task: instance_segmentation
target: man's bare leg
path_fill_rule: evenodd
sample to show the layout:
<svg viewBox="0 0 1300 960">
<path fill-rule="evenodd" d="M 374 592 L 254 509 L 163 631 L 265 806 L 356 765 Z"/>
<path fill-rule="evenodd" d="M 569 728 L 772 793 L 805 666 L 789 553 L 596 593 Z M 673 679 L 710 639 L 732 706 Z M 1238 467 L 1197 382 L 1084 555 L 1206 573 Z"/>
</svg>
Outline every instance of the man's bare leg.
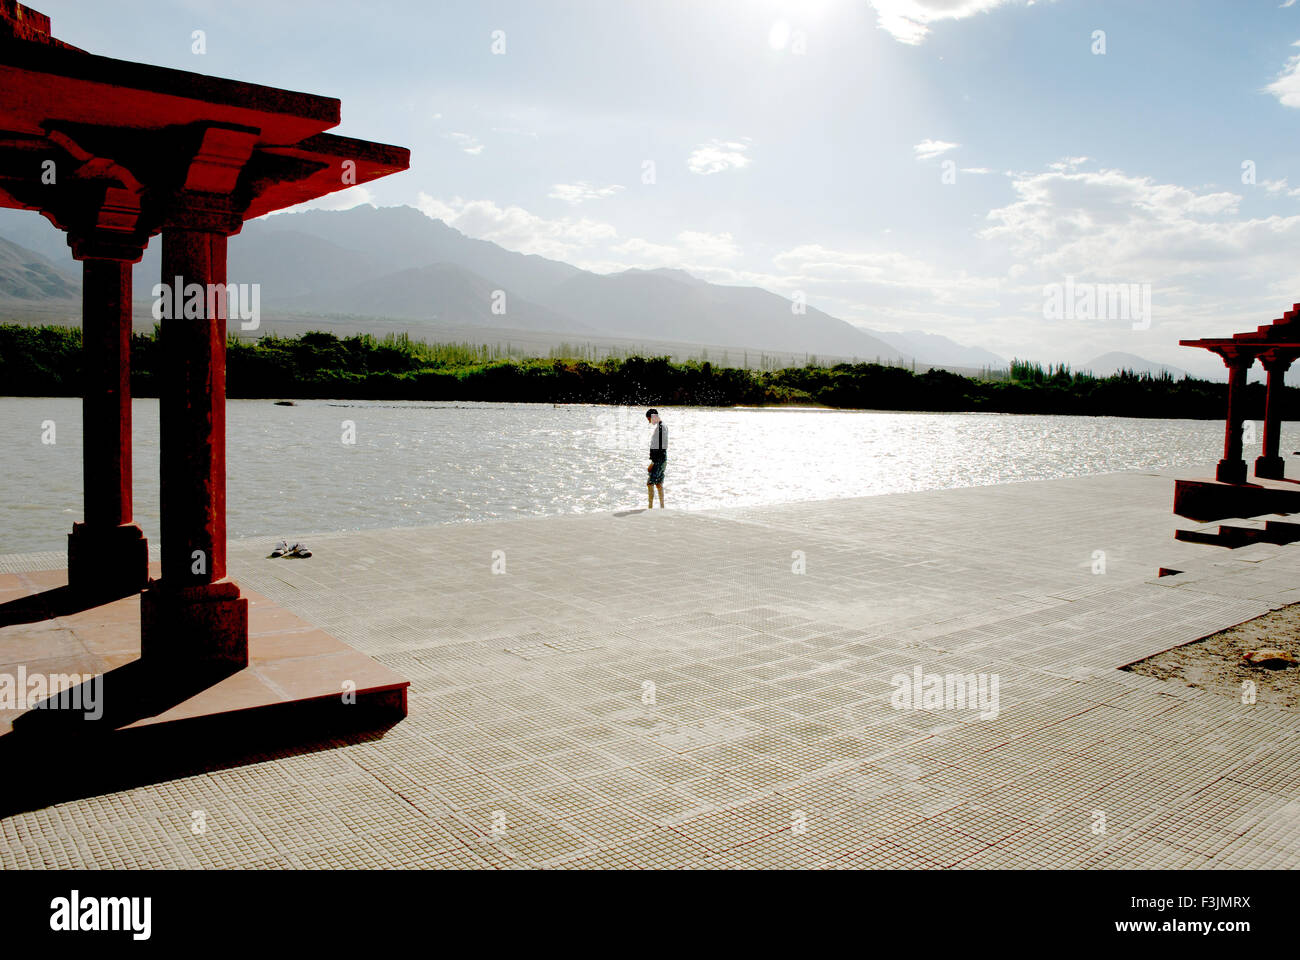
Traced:
<svg viewBox="0 0 1300 960">
<path fill-rule="evenodd" d="M 664 493 L 662 484 L 658 484 L 654 486 L 658 489 L 659 502 L 661 509 L 664 509 Z M 653 500 L 653 493 L 652 498 Z"/>
<path fill-rule="evenodd" d="M 654 501 L 654 486 L 651 484 L 647 484 L 648 502 L 648 509 L 653 509 Z"/>
</svg>

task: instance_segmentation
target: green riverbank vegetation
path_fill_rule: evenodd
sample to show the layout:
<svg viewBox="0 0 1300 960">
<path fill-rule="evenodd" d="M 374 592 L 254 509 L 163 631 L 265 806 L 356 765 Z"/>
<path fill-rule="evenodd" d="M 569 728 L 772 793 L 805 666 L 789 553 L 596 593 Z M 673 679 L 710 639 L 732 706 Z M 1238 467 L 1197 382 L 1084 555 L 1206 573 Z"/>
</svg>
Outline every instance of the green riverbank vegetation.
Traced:
<svg viewBox="0 0 1300 960">
<path fill-rule="evenodd" d="M 268 335 L 254 341 L 230 337 L 227 349 L 227 394 L 229 398 L 410 400 L 689 405 L 812 405 L 848 409 L 1101 415 L 1165 418 L 1220 418 L 1226 409 L 1226 383 L 1126 372 L 1104 377 L 1015 360 L 1008 369 L 970 377 L 943 370 L 916 372 L 908 367 L 867 363 L 791 366 L 778 369 L 750 369 L 717 365 L 703 358 L 674 363 L 665 357 L 571 357 L 559 348 L 547 357 L 522 357 L 494 345 L 422 342 L 404 335 L 339 337 L 330 333 L 314 332 L 291 338 Z M 0 324 L 0 394 L 78 396 L 82 357 L 79 328 Z M 158 329 L 131 337 L 132 387 L 134 396 L 157 396 L 166 365 Z M 1251 384 L 1246 393 L 1246 417 L 1263 417 L 1263 385 Z M 1284 418 L 1293 420 L 1300 409 L 1300 393 L 1289 387 L 1284 398 Z"/>
</svg>

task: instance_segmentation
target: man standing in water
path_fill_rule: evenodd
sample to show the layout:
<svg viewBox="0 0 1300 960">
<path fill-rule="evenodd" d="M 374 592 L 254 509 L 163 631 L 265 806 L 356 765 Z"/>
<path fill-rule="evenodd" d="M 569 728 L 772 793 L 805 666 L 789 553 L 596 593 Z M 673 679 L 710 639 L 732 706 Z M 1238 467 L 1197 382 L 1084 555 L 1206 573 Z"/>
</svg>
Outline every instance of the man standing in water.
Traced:
<svg viewBox="0 0 1300 960">
<path fill-rule="evenodd" d="M 667 436 L 666 425 L 661 421 L 658 411 L 652 408 L 646 412 L 646 418 L 653 428 L 650 444 L 647 487 L 648 499 L 648 509 L 653 509 L 655 492 L 657 487 L 660 507 L 664 508 L 663 480 L 667 458 Z"/>
</svg>

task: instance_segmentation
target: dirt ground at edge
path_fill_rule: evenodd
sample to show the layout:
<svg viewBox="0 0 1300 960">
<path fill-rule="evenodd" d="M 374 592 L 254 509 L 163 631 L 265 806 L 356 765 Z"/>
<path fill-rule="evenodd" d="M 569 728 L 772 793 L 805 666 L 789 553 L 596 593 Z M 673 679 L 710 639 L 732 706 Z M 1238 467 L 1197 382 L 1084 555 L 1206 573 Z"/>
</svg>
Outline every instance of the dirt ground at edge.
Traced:
<svg viewBox="0 0 1300 960">
<path fill-rule="evenodd" d="M 1164 680 L 1176 681 L 1242 702 L 1245 680 L 1255 683 L 1256 703 L 1300 713 L 1300 665 L 1277 670 L 1249 666 L 1241 658 L 1250 651 L 1267 648 L 1285 651 L 1300 661 L 1300 602 L 1200 639 L 1153 656 L 1123 668 L 1138 674 Z"/>
</svg>

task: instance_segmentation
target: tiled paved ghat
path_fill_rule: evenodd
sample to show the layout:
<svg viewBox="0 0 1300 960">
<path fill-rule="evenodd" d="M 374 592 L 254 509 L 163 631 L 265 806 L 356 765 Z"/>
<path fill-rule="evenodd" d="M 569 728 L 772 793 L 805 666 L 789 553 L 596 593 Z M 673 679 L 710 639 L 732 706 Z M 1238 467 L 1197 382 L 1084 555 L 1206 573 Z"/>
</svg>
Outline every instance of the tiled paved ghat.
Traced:
<svg viewBox="0 0 1300 960">
<path fill-rule="evenodd" d="M 1255 545 L 1233 551 L 1174 542 L 1170 476 L 1122 475 L 711 512 L 634 512 L 313 536 L 311 560 L 265 560 L 268 542 L 232 543 L 231 574 L 242 584 L 410 679 L 410 716 L 380 737 L 337 742 L 332 748 L 284 754 L 0 818 L 0 866 L 195 867 L 915 868 L 1080 867 L 1278 868 L 1300 866 L 1300 731 L 1297 715 L 1119 671 L 1118 667 L 1300 599 L 1300 546 Z M 997 676 L 997 716 L 967 708 L 899 709 L 892 678 L 922 674 Z M 59 567 L 59 555 L 0 557 L 0 572 Z M 1157 580 L 1160 565 L 1186 572 Z"/>
</svg>

